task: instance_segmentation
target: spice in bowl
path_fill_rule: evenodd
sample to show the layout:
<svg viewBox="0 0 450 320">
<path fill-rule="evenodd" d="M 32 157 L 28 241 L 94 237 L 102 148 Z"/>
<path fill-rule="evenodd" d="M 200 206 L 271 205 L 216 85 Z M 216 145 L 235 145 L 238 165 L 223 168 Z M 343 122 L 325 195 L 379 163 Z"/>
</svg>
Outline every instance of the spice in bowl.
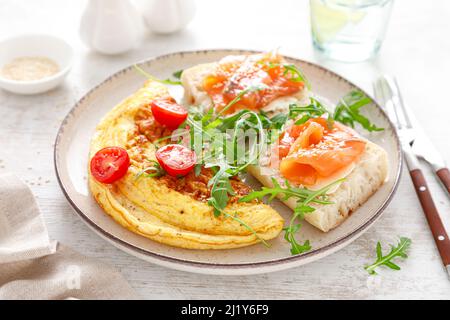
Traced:
<svg viewBox="0 0 450 320">
<path fill-rule="evenodd" d="M 10 80 L 21 81 L 29 81 L 38 80 L 49 77 L 59 72 L 60 68 L 56 62 L 49 58 L 41 56 L 37 56 L 33 57 L 18 57 L 14 59 L 8 63 L 4 65 L 1 71 L 1 76 L 5 78 Z"/>
</svg>

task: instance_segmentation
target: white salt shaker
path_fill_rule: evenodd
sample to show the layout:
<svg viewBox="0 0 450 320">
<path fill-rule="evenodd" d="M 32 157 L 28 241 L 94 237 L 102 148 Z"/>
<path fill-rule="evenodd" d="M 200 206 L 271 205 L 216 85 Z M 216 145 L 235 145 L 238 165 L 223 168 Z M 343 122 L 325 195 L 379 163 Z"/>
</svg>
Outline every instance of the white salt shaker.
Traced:
<svg viewBox="0 0 450 320">
<path fill-rule="evenodd" d="M 194 0 L 135 0 L 136 5 L 138 6 L 141 13 L 143 14 L 145 22 L 150 31 L 157 33 L 166 34 L 176 32 L 184 28 L 194 17 L 196 8 Z"/>
<path fill-rule="evenodd" d="M 91 49 L 105 54 L 118 54 L 123 53 L 132 49 L 137 45 L 138 41 L 141 37 L 142 29 L 142 18 L 132 3 L 128 0 L 89 0 L 81 19 L 80 30 L 80 36 L 83 42 Z"/>
</svg>

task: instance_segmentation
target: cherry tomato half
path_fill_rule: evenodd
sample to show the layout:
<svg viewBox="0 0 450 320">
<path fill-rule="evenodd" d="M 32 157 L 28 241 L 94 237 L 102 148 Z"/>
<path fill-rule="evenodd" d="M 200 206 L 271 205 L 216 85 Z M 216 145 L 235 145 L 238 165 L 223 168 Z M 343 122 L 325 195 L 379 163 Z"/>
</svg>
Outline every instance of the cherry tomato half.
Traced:
<svg viewBox="0 0 450 320">
<path fill-rule="evenodd" d="M 176 129 L 184 122 L 188 115 L 187 111 L 173 99 L 166 99 L 158 99 L 151 102 L 151 110 L 154 117 L 156 121 L 170 129 Z"/>
<path fill-rule="evenodd" d="M 177 177 L 187 175 L 194 167 L 196 163 L 196 156 L 195 152 L 188 148 L 182 145 L 174 144 L 170 144 L 164 146 L 160 148 L 156 151 L 156 158 L 161 166 L 169 175 Z"/>
<path fill-rule="evenodd" d="M 98 151 L 91 160 L 90 165 L 90 169 L 92 174 L 96 180 L 100 182 L 109 184 L 114 182 L 118 180 L 124 176 L 127 172 L 128 168 L 130 164 L 130 159 L 128 154 L 126 150 L 120 147 L 107 147 Z"/>
</svg>

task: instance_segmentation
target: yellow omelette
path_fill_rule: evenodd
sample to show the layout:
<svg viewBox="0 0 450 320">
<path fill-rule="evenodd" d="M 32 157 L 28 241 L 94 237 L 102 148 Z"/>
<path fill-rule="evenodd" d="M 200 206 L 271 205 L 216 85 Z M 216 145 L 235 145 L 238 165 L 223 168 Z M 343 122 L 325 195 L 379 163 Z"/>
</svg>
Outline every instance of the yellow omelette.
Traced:
<svg viewBox="0 0 450 320">
<path fill-rule="evenodd" d="M 168 176 L 157 177 L 137 176 L 155 157 L 154 140 L 167 135 L 166 129 L 155 122 L 149 106 L 153 99 L 170 97 L 165 86 L 149 79 L 142 88 L 113 108 L 99 123 L 91 142 L 89 159 L 102 148 L 114 146 L 125 148 L 130 158 L 131 164 L 125 176 L 111 184 L 105 184 L 97 181 L 92 175 L 89 168 L 89 186 L 94 197 L 103 210 L 124 227 L 133 232 L 158 242 L 173 246 L 192 249 L 225 249 L 242 247 L 277 237 L 283 226 L 283 219 L 273 208 L 260 202 L 237 203 L 238 196 L 251 192 L 250 188 L 237 179 L 233 179 L 232 185 L 237 195 L 235 199 L 229 202 L 224 211 L 237 217 L 255 231 L 256 235 L 237 221 L 223 215 L 215 218 L 212 207 L 205 201 L 209 198 L 207 184 L 210 174 L 205 168 L 198 177 L 191 173 L 181 179 Z"/>
</svg>

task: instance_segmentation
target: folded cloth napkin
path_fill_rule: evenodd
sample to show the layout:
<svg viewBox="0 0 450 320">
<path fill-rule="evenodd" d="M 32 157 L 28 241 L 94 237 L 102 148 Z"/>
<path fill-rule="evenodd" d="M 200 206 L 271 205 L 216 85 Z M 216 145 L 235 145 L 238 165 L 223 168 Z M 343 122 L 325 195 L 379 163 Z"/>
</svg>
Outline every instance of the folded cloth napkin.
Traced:
<svg viewBox="0 0 450 320">
<path fill-rule="evenodd" d="M 138 298 L 130 286 L 116 270 L 90 258 L 84 256 L 50 239 L 36 202 L 30 189 L 16 177 L 8 174 L 0 176 L 0 300 L 5 299 L 134 299 Z"/>
</svg>

